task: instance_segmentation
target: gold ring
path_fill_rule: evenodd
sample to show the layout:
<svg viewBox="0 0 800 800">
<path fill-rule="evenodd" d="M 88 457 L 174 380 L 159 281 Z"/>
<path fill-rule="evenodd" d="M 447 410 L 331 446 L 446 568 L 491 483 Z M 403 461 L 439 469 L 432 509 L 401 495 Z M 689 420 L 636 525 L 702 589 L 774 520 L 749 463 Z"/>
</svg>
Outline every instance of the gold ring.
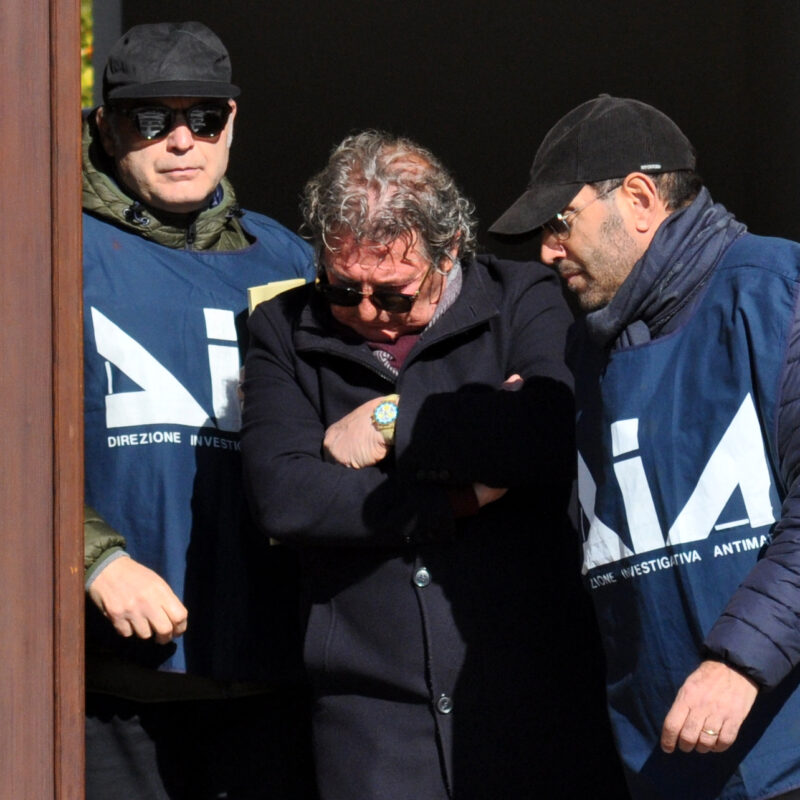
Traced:
<svg viewBox="0 0 800 800">
<path fill-rule="evenodd" d="M 702 732 L 710 736 L 716 736 L 718 735 L 718 731 L 708 728 L 704 728 L 703 727 Z"/>
</svg>

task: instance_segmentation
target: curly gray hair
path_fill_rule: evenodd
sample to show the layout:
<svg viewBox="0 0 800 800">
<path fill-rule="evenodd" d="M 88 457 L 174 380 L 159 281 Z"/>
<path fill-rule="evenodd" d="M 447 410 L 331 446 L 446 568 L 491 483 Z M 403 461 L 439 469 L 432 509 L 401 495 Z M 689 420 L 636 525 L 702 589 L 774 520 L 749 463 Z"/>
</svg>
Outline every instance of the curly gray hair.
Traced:
<svg viewBox="0 0 800 800">
<path fill-rule="evenodd" d="M 347 137 L 333 150 L 326 167 L 306 183 L 301 204 L 305 229 L 311 236 L 315 249 L 318 269 L 322 268 L 321 258 L 325 251 L 336 252 L 343 237 L 353 237 L 356 242 L 368 241 L 387 245 L 400 238 L 409 245 L 419 242 L 435 267 L 450 259 L 454 246 L 458 258 L 474 255 L 476 245 L 474 205 L 460 193 L 452 177 L 432 153 L 409 139 L 374 130 L 368 130 Z"/>
</svg>

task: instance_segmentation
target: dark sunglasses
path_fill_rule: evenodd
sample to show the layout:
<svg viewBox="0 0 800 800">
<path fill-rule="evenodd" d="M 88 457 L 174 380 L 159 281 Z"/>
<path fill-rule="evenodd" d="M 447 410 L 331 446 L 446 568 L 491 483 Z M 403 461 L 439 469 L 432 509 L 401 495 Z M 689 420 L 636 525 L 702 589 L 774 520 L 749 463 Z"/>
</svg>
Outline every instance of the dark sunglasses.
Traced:
<svg viewBox="0 0 800 800">
<path fill-rule="evenodd" d="M 213 138 L 219 135 L 224 128 L 232 109 L 227 103 L 206 103 L 197 104 L 185 109 L 174 109 L 163 105 L 139 106 L 130 108 L 116 107 L 112 110 L 125 116 L 131 120 L 142 138 L 149 141 L 165 137 L 173 127 L 177 116 L 182 115 L 187 125 L 194 136 L 201 138 Z"/>
<path fill-rule="evenodd" d="M 352 287 L 333 285 L 327 282 L 327 278 L 320 278 L 315 285 L 316 289 L 330 304 L 339 306 L 350 307 L 358 306 L 364 297 L 368 297 L 370 301 L 378 308 L 393 313 L 406 313 L 410 311 L 419 295 L 431 271 L 429 268 L 416 292 L 412 294 L 406 294 L 398 292 L 377 290 L 372 292 L 363 292 Z"/>
</svg>

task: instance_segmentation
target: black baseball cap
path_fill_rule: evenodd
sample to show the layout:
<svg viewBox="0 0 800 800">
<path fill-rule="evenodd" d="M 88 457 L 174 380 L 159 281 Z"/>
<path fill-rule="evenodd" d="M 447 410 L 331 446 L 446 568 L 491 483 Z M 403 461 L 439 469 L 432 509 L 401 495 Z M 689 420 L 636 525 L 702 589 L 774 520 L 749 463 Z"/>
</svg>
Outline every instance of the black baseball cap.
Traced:
<svg viewBox="0 0 800 800">
<path fill-rule="evenodd" d="M 111 50 L 103 74 L 103 98 L 106 103 L 111 100 L 168 97 L 192 97 L 231 98 L 240 95 L 240 88 L 231 83 L 231 66 L 229 54 L 222 42 L 210 29 L 200 22 L 190 22 L 143 24 L 132 27 L 115 44 Z"/>
<path fill-rule="evenodd" d="M 565 208 L 584 184 L 623 177 L 632 172 L 657 173 L 694 169 L 696 162 L 693 146 L 675 123 L 664 114 L 653 107 L 637 100 L 602 94 L 596 98 L 582 104 L 565 115 L 546 135 L 535 156 L 527 189 L 517 200 L 489 229 L 492 233 L 519 234 L 537 229 Z"/>
</svg>

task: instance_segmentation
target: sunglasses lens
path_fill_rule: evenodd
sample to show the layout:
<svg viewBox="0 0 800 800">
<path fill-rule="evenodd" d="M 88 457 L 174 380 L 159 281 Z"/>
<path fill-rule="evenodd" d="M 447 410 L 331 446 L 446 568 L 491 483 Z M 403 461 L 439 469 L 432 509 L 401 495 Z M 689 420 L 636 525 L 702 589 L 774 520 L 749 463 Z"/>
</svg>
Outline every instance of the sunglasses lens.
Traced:
<svg viewBox="0 0 800 800">
<path fill-rule="evenodd" d="M 394 313 L 404 313 L 410 311 L 416 298 L 416 295 L 406 295 L 399 293 L 376 293 L 371 294 L 371 300 L 378 308 Z"/>
<path fill-rule="evenodd" d="M 172 111 L 167 108 L 154 107 L 150 108 L 135 109 L 132 114 L 136 126 L 141 136 L 147 140 L 151 140 L 163 136 L 170 126 L 172 119 Z"/>
<path fill-rule="evenodd" d="M 213 106 L 194 106 L 186 111 L 187 124 L 194 135 L 206 138 L 212 138 L 219 135 L 225 126 L 230 110 L 229 106 L 211 105 Z"/>
<path fill-rule="evenodd" d="M 346 287 L 336 286 L 325 283 L 316 283 L 317 289 L 330 304 L 349 307 L 353 307 L 360 304 L 362 297 L 359 291 Z"/>
<path fill-rule="evenodd" d="M 544 227 L 558 238 L 565 238 L 569 236 L 570 232 L 569 222 L 559 216 L 556 216 L 544 223 Z"/>
</svg>

